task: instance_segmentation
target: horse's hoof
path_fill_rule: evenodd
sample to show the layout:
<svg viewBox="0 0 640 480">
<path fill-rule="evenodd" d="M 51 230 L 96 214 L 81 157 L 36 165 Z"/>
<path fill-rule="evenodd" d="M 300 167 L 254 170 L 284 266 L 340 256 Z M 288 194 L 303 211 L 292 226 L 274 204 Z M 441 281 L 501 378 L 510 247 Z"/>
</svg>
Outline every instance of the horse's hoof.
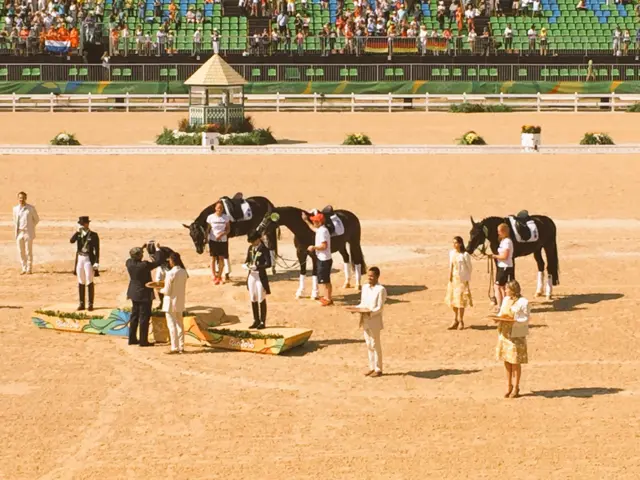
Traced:
<svg viewBox="0 0 640 480">
<path fill-rule="evenodd" d="M 229 281 L 230 279 L 230 275 L 228 274 L 226 274 L 224 278 L 225 278 L 226 281 Z"/>
<path fill-rule="evenodd" d="M 552 296 L 551 295 L 547 295 L 546 298 L 547 301 L 551 301 L 552 300 Z"/>
<path fill-rule="evenodd" d="M 319 298 L 319 294 L 317 293 L 312 293 L 310 297 L 311 300 L 317 300 Z"/>
<path fill-rule="evenodd" d="M 543 293 L 541 292 L 536 292 L 535 295 L 536 298 L 544 296 L 543 295 Z"/>
<path fill-rule="evenodd" d="M 298 299 L 302 298 L 304 294 L 304 292 L 302 291 L 297 291 L 295 295 L 295 298 Z"/>
<path fill-rule="evenodd" d="M 272 270 L 272 274 L 275 275 L 276 275 L 276 270 L 274 267 Z"/>
<path fill-rule="evenodd" d="M 352 287 L 351 286 L 350 283 L 346 282 L 348 283 L 343 284 L 343 289 L 347 289 Z"/>
</svg>

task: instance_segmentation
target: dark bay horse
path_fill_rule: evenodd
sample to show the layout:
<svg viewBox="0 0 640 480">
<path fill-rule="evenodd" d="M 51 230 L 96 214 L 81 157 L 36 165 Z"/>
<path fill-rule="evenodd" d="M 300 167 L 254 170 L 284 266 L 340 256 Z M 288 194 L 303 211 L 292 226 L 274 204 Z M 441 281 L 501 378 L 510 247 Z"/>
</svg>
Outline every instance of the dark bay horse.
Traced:
<svg viewBox="0 0 640 480">
<path fill-rule="evenodd" d="M 538 268 L 538 276 L 536 296 L 541 296 L 544 288 L 546 297 L 551 298 L 552 286 L 559 284 L 559 262 L 556 235 L 557 231 L 556 226 L 552 219 L 546 216 L 538 215 L 533 215 L 529 217 L 537 224 L 539 237 L 536 242 L 520 243 L 516 241 L 513 229 L 508 218 L 500 217 L 488 217 L 479 222 L 475 222 L 471 216 L 472 226 L 466 252 L 471 254 L 488 240 L 492 252 L 497 255 L 499 243 L 497 231 L 498 225 L 502 223 L 509 225 L 511 232 L 511 238 L 514 244 L 514 258 L 526 256 L 533 254 Z M 547 262 L 547 277 L 544 279 L 545 263 L 542 256 L 542 250 L 545 251 Z"/>
<path fill-rule="evenodd" d="M 275 207 L 266 197 L 249 197 L 245 199 L 251 207 L 252 217 L 250 220 L 232 222 L 229 238 L 247 235 L 250 232 L 255 230 L 260 224 L 265 216 L 273 211 Z M 205 208 L 190 225 L 182 224 L 188 230 L 198 254 L 203 253 L 208 242 L 207 231 L 208 226 L 206 222 L 206 218 L 214 212 L 215 203 Z M 272 260 L 277 252 L 277 245 L 278 231 L 275 229 L 265 234 L 265 242 L 272 254 Z M 275 262 L 271 271 L 275 274 Z"/>
<path fill-rule="evenodd" d="M 267 214 L 258 227 L 258 231 L 265 236 L 271 234 L 281 225 L 287 227 L 294 235 L 294 244 L 298 261 L 300 265 L 300 284 L 295 296 L 298 298 L 302 297 L 304 292 L 304 280 L 306 273 L 307 256 L 311 258 L 313 280 L 311 298 L 318 298 L 318 288 L 316 275 L 317 271 L 317 260 L 316 255 L 308 252 L 307 248 L 315 243 L 315 233 L 305 222 L 302 218 L 303 213 L 309 217 L 310 213 L 295 207 L 278 207 L 273 210 L 273 214 Z M 361 226 L 358 217 L 350 211 L 344 210 L 335 210 L 334 213 L 339 217 L 343 224 L 345 232 L 341 235 L 331 237 L 331 251 L 340 253 L 344 261 L 345 287 L 350 287 L 350 265 L 354 265 L 356 288 L 361 289 L 361 274 L 366 267 L 361 246 Z M 349 245 L 350 255 L 347 250 L 347 244 Z"/>
</svg>

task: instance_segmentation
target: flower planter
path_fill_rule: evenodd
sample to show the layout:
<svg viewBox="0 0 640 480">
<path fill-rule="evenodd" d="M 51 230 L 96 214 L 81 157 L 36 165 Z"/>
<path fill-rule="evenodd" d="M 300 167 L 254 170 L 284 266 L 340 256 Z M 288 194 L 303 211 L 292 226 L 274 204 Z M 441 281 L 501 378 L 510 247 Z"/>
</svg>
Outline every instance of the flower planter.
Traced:
<svg viewBox="0 0 640 480">
<path fill-rule="evenodd" d="M 541 134 L 537 133 L 521 133 L 521 144 L 525 152 L 530 152 L 537 151 L 541 143 Z"/>
</svg>

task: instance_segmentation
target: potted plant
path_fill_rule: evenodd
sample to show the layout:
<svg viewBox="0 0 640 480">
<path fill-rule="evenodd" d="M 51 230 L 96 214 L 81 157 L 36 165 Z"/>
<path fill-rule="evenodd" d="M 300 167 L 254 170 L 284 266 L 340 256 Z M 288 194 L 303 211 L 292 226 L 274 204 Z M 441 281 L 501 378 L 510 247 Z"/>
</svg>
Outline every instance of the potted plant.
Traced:
<svg viewBox="0 0 640 480">
<path fill-rule="evenodd" d="M 468 131 L 461 137 L 457 139 L 458 145 L 486 145 L 486 141 L 474 131 Z"/>
<path fill-rule="evenodd" d="M 541 143 L 541 126 L 523 125 L 521 131 L 521 144 L 525 152 L 537 151 L 539 146 Z"/>
<path fill-rule="evenodd" d="M 353 133 L 346 136 L 345 140 L 343 141 L 343 145 L 352 145 L 350 146 L 358 145 L 362 146 L 363 145 L 372 145 L 372 141 L 366 134 L 360 133 Z"/>
<path fill-rule="evenodd" d="M 584 138 L 580 141 L 580 145 L 613 145 L 615 144 L 612 138 L 608 134 L 604 133 L 591 133 L 589 132 L 584 134 Z"/>
</svg>

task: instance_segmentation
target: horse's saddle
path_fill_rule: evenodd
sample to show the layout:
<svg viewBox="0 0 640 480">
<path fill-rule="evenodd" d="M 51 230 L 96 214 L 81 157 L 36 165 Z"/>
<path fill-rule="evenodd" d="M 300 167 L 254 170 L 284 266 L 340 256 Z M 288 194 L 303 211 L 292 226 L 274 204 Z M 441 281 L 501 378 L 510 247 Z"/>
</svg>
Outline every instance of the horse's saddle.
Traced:
<svg viewBox="0 0 640 480">
<path fill-rule="evenodd" d="M 519 243 L 526 243 L 538 241 L 539 237 L 538 227 L 533 219 L 526 210 L 522 210 L 516 216 L 512 215 L 508 217 L 516 240 Z"/>
<path fill-rule="evenodd" d="M 345 231 L 344 225 L 342 221 L 334 211 L 333 207 L 331 205 L 327 205 L 321 210 L 314 209 L 311 211 L 314 215 L 319 212 L 325 216 L 325 225 L 329 231 L 332 237 L 337 236 L 343 235 Z"/>
<path fill-rule="evenodd" d="M 219 200 L 221 200 L 225 209 L 226 214 L 231 217 L 232 221 L 244 221 L 252 219 L 252 213 L 250 205 L 243 197 L 241 193 L 237 193 L 233 198 L 223 197 Z"/>
</svg>

